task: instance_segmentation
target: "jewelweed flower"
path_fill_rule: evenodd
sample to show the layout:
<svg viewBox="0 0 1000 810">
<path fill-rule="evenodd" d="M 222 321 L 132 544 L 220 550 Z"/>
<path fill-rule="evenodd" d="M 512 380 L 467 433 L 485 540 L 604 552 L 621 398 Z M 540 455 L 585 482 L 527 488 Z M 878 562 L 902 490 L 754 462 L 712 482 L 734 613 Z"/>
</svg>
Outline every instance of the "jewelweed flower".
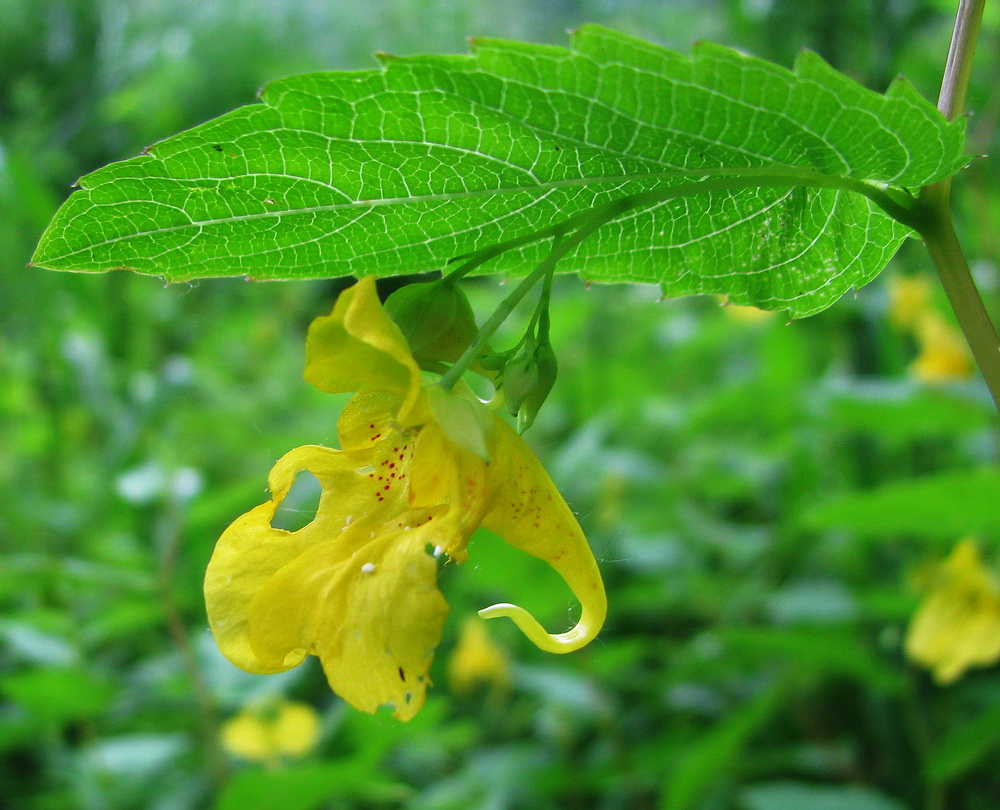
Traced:
<svg viewBox="0 0 1000 810">
<path fill-rule="evenodd" d="M 932 300 L 933 296 L 932 286 L 927 276 L 921 275 L 906 276 L 894 275 L 889 278 L 889 315 L 892 322 L 901 329 L 915 329 L 921 317 L 933 308 Z"/>
<path fill-rule="evenodd" d="M 911 372 L 915 378 L 923 382 L 933 384 L 967 380 L 973 375 L 973 367 L 967 346 L 960 331 L 935 312 L 931 310 L 920 317 L 915 333 L 921 350 L 911 366 Z"/>
<path fill-rule="evenodd" d="M 460 693 L 469 693 L 478 685 L 487 685 L 499 690 L 505 690 L 510 684 L 510 662 L 505 651 L 490 638 L 484 623 L 471 616 L 463 622 L 458 642 L 448 663 L 448 678 L 451 689 Z"/>
<path fill-rule="evenodd" d="M 578 624 L 565 633 L 549 634 L 526 610 L 506 602 L 479 611 L 484 618 L 507 616 L 541 649 L 560 653 L 578 649 L 597 636 L 606 615 L 606 597 L 597 564 L 575 517 L 534 455 L 513 429 L 467 390 L 446 391 L 433 381 L 425 382 L 403 335 L 381 307 L 371 276 L 341 293 L 330 316 L 318 317 L 308 329 L 305 380 L 329 393 L 355 392 L 337 422 L 341 450 L 312 445 L 293 449 L 275 464 L 269 476 L 271 499 L 238 518 L 221 536 L 206 572 L 205 593 L 209 622 L 221 651 L 235 664 L 253 673 L 274 673 L 294 667 L 311 654 L 319 657 L 331 688 L 354 707 L 370 713 L 389 703 L 398 719 L 410 720 L 424 703 L 429 667 L 449 608 L 436 586 L 437 556 L 463 563 L 471 534 L 480 526 L 495 532 L 509 544 L 551 564 L 582 603 Z M 300 471 L 312 472 L 323 488 L 314 520 L 292 533 L 270 525 L 275 513 Z"/>
<path fill-rule="evenodd" d="M 969 379 L 973 373 L 972 361 L 965 341 L 960 331 L 946 320 L 934 307 L 932 286 L 927 276 L 897 276 L 890 279 L 889 292 L 889 315 L 895 326 L 913 333 L 920 351 L 910 367 L 910 374 L 919 381 L 930 384 L 938 384 Z"/>
<path fill-rule="evenodd" d="M 315 746 L 319 737 L 319 723 L 316 711 L 310 705 L 281 699 L 268 702 L 247 708 L 228 720 L 221 728 L 220 737 L 224 748 L 231 753 L 249 761 L 272 764 L 283 758 L 297 758 L 309 753 Z"/>
<path fill-rule="evenodd" d="M 948 684 L 957 680 L 969 667 L 993 665 L 1000 657 L 1000 583 L 984 565 L 974 539 L 964 539 L 956 545 L 950 556 L 934 572 L 927 597 L 914 616 L 906 635 L 906 654 L 913 661 L 930 670 L 938 684 Z"/>
</svg>

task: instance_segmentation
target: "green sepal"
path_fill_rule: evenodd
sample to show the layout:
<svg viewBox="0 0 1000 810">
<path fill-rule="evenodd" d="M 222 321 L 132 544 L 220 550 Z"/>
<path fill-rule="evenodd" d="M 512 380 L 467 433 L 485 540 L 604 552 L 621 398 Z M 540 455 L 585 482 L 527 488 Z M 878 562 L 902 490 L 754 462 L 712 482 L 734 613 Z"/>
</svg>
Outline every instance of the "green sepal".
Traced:
<svg viewBox="0 0 1000 810">
<path fill-rule="evenodd" d="M 492 428 L 492 415 L 488 409 L 471 394 L 465 396 L 461 393 L 432 385 L 428 390 L 429 401 L 434 419 L 444 432 L 446 437 L 455 444 L 474 453 L 485 461 L 489 461 L 487 439 Z"/>
</svg>

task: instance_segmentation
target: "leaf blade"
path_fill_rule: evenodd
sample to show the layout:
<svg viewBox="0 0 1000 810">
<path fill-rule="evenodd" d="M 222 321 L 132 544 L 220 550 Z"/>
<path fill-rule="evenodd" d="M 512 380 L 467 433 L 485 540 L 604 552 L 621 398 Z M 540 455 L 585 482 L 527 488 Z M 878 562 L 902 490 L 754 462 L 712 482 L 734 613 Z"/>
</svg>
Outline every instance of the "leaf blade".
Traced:
<svg viewBox="0 0 1000 810">
<path fill-rule="evenodd" d="M 604 227 L 561 262 L 559 269 L 591 280 L 661 282 L 667 295 L 726 291 L 734 301 L 810 315 L 875 276 L 909 232 L 863 196 L 843 189 L 800 186 L 714 189 L 711 179 L 761 167 L 807 169 L 848 181 L 913 189 L 955 172 L 962 164 L 962 123 L 950 124 L 902 82 L 881 97 L 837 73 L 815 55 L 802 54 L 793 71 L 714 45 L 699 45 L 686 57 L 593 25 L 576 32 L 571 49 L 478 39 L 472 56 L 385 58 L 382 70 L 310 74 L 274 82 L 251 104 L 159 143 L 143 155 L 87 174 L 44 234 L 32 263 L 54 269 L 97 272 L 123 268 L 176 280 L 223 274 L 278 279 L 440 270 L 451 257 L 535 231 L 617 198 L 658 189 L 678 188 L 678 196 L 636 210 Z M 522 274 L 542 257 L 543 247 L 533 243 L 503 254 L 482 271 Z M 701 177 L 704 193 L 684 191 Z"/>
</svg>

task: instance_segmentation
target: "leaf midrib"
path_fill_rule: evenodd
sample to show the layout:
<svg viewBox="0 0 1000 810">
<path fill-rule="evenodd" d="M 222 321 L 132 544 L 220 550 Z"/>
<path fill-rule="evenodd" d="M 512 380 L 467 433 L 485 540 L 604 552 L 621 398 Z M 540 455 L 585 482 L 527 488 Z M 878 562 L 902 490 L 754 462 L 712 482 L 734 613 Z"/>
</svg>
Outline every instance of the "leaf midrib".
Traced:
<svg viewBox="0 0 1000 810">
<path fill-rule="evenodd" d="M 807 186 L 829 188 L 863 194 L 884 209 L 891 203 L 880 186 L 842 176 L 827 175 L 807 167 L 782 165 L 765 167 L 741 167 L 730 169 L 685 170 L 681 169 L 643 174 L 615 175 L 557 180 L 526 187 L 508 187 L 416 196 L 361 200 L 291 209 L 273 210 L 191 222 L 140 232 L 92 243 L 83 248 L 54 257 L 48 261 L 58 261 L 105 246 L 141 238 L 225 224 L 357 208 L 371 209 L 385 206 L 432 202 L 443 202 L 518 194 L 537 190 L 540 199 L 559 189 L 611 183 L 625 184 L 659 180 L 684 179 L 706 182 L 715 178 L 732 180 L 747 179 L 746 185 L 728 184 L 730 188 L 759 188 L 781 186 Z M 669 186 L 661 191 L 670 200 L 669 191 L 675 189 L 677 197 L 715 190 L 694 188 L 691 183 Z M 179 178 L 161 177 L 146 177 L 155 180 L 182 182 Z M 203 178 L 223 182 L 232 178 Z M 269 173 L 257 173 L 261 176 L 277 176 Z M 130 201 L 113 203 L 120 206 Z M 752 183 L 754 179 L 767 182 Z"/>
</svg>

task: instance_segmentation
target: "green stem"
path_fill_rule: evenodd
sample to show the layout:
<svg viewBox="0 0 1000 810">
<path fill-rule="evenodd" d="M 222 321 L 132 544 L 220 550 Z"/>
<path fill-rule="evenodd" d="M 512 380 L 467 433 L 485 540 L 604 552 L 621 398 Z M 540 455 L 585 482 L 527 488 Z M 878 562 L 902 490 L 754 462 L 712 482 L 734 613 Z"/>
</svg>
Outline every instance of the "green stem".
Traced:
<svg viewBox="0 0 1000 810">
<path fill-rule="evenodd" d="M 964 106 L 971 75 L 972 64 L 986 0 L 960 0 L 954 29 L 939 97 L 938 108 L 947 119 L 951 120 L 964 113 Z"/>
<path fill-rule="evenodd" d="M 182 508 L 179 498 L 176 494 L 171 494 L 166 503 L 163 516 L 155 528 L 161 550 L 157 574 L 157 582 L 167 630 L 185 670 L 198 708 L 206 765 L 212 780 L 218 789 L 230 779 L 228 765 L 219 741 L 219 726 L 216 704 L 190 639 L 173 592 L 173 586 L 180 547 Z"/>
<path fill-rule="evenodd" d="M 955 233 L 947 203 L 948 197 L 946 188 L 927 187 L 921 195 L 921 200 L 928 202 L 928 219 L 920 232 L 955 314 L 996 405 L 1000 410 L 1000 340 L 987 312 L 970 272 L 969 267 Z"/>
<path fill-rule="evenodd" d="M 922 237 L 959 323 L 996 405 L 1000 410 L 1000 341 L 973 280 L 967 262 L 955 233 L 950 210 L 951 177 L 921 189 L 914 227 Z M 950 120 L 963 112 L 985 0 L 960 0 L 956 21 L 938 103 L 939 110 Z"/>
<path fill-rule="evenodd" d="M 447 390 L 453 387 L 464 372 L 484 351 L 490 338 L 532 287 L 548 273 L 552 272 L 558 260 L 602 225 L 632 210 L 644 208 L 674 199 L 717 191 L 735 191 L 768 187 L 817 187 L 859 193 L 873 201 L 889 215 L 906 225 L 917 229 L 919 212 L 915 201 L 899 192 L 849 178 L 827 175 L 809 168 L 790 166 L 726 169 L 711 172 L 678 170 L 663 175 L 675 179 L 679 176 L 697 178 L 691 182 L 646 191 L 614 200 L 571 216 L 556 224 L 453 259 L 466 261 L 444 278 L 449 283 L 456 281 L 480 265 L 509 250 L 553 237 L 553 247 L 544 261 L 529 274 L 501 304 L 480 330 L 474 342 L 442 378 L 439 384 Z M 571 231 L 573 236 L 561 238 Z"/>
<path fill-rule="evenodd" d="M 562 239 L 556 239 L 548 256 L 527 276 L 523 279 L 509 296 L 505 298 L 481 328 L 474 341 L 440 381 L 441 388 L 450 390 L 474 361 L 484 352 L 491 337 L 533 286 L 553 270 L 559 260 L 601 226 L 629 208 L 622 208 L 623 201 L 617 201 L 607 206 L 602 206 L 597 210 L 587 212 L 586 220 L 573 235 Z M 495 256 L 494 248 L 485 250 Z"/>
<path fill-rule="evenodd" d="M 814 187 L 853 192 L 867 197 L 891 217 L 912 228 L 917 229 L 917 202 L 902 192 L 846 177 L 827 175 L 809 168 L 792 166 L 775 166 L 712 170 L 677 170 L 661 173 L 660 179 L 692 178 L 689 182 L 649 190 L 614 200 L 576 214 L 554 225 L 457 257 L 453 261 L 465 260 L 463 264 L 447 275 L 448 279 L 458 280 L 476 267 L 509 250 L 569 232 L 596 217 L 605 222 L 631 210 L 644 208 L 674 199 L 718 191 L 737 191 L 773 187 Z M 658 179 L 654 174 L 649 179 Z"/>
</svg>

